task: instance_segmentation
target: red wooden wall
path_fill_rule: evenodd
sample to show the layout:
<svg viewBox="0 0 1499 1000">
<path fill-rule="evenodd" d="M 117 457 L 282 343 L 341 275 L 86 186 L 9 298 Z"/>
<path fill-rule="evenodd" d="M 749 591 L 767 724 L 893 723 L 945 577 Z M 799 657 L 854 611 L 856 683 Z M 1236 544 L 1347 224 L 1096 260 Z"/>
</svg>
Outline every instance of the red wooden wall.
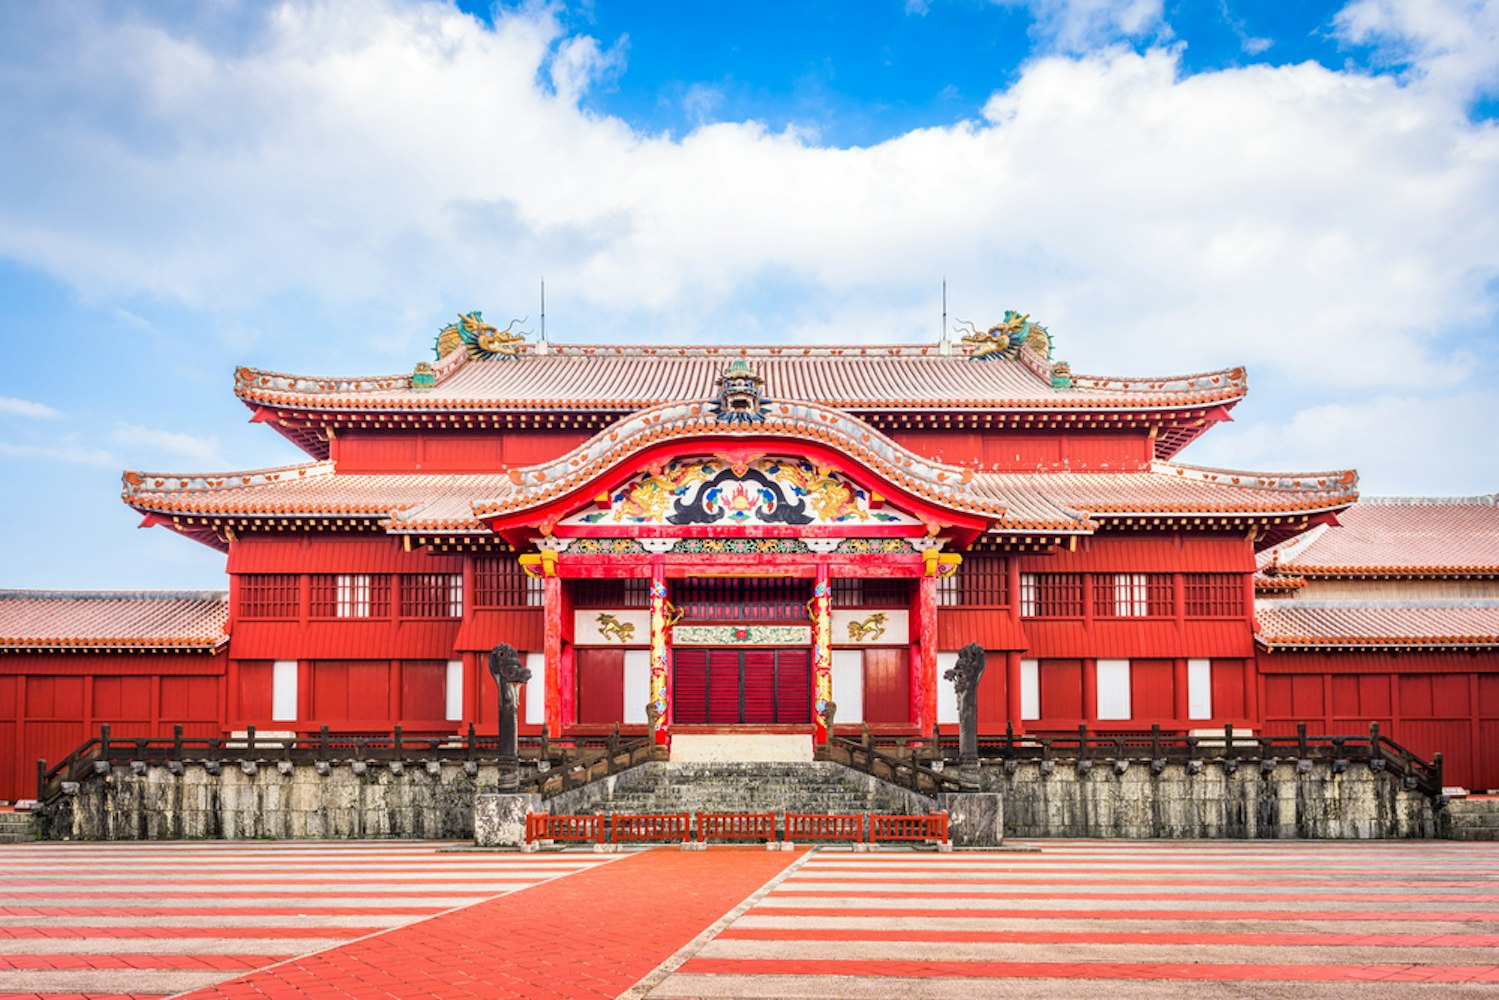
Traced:
<svg viewBox="0 0 1499 1000">
<path fill-rule="evenodd" d="M 1264 728 L 1269 733 L 1292 734 L 1298 721 L 1307 722 L 1309 731 L 1332 734 L 1365 733 L 1370 722 L 1379 722 L 1383 733 L 1425 758 L 1443 752 L 1446 784 L 1481 790 L 1499 787 L 1499 650 L 1464 652 L 1295 652 L 1261 653 L 1258 664 L 1263 688 Z"/>
<path fill-rule="evenodd" d="M 98 732 L 99 725 L 109 723 L 116 737 L 171 737 L 174 724 L 183 724 L 185 736 L 219 736 L 225 657 L 221 654 L 25 653 L 0 655 L 0 799 L 31 798 L 35 793 L 36 760 L 41 757 L 54 764 Z"/>
<path fill-rule="evenodd" d="M 552 460 L 590 439 L 589 433 L 553 429 L 492 431 L 391 431 L 351 429 L 343 432 L 331 443 L 330 452 L 339 473 L 435 473 L 496 472 L 507 467 L 520 467 Z"/>
</svg>

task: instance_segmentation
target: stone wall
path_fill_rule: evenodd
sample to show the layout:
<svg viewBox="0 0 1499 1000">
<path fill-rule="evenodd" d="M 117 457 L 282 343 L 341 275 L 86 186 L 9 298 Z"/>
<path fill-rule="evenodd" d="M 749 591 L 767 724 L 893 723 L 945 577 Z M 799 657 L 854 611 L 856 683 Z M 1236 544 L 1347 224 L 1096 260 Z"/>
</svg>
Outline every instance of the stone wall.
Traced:
<svg viewBox="0 0 1499 1000">
<path fill-rule="evenodd" d="M 1166 764 L 1160 769 L 1134 762 L 1120 772 L 1108 761 L 1081 772 L 1074 763 L 988 762 L 981 769 L 982 790 L 1001 794 L 1005 837 L 1358 838 L 1446 836 L 1447 818 L 1421 793 L 1404 789 L 1400 778 L 1357 762 L 1338 773 L 1326 762 L 1282 762 L 1266 768 L 1251 760 L 1231 771 L 1216 761 Z M 339 763 L 318 765 L 269 762 L 255 766 L 234 764 L 118 765 L 91 777 L 51 806 L 42 820 L 42 838 L 91 840 L 240 839 L 473 838 L 475 792 L 495 790 L 498 770 L 492 765 Z M 545 803 L 554 814 L 607 811 L 612 799 L 661 781 L 663 765 L 654 763 L 567 793 Z M 869 808 L 926 813 L 931 801 L 906 792 L 909 802 L 874 802 L 893 792 L 884 782 L 868 781 Z"/>
<path fill-rule="evenodd" d="M 83 782 L 51 806 L 44 818 L 43 838 L 59 840 L 466 838 L 473 836 L 473 798 L 476 790 L 495 788 L 498 770 L 494 765 L 338 763 L 318 766 L 271 762 L 252 766 L 226 763 L 220 768 L 190 762 L 169 766 L 118 765 Z"/>
<path fill-rule="evenodd" d="M 1328 761 L 1244 762 L 1233 770 L 1218 762 L 1183 762 L 1154 767 L 1147 763 L 1131 763 L 1120 772 L 1112 762 L 1100 762 L 1081 770 L 1075 762 L 984 762 L 981 774 L 982 788 L 1003 795 L 1005 837 L 1369 839 L 1441 836 L 1444 815 L 1434 810 L 1429 797 L 1403 787 L 1401 778 L 1358 762 L 1337 773 Z"/>
</svg>

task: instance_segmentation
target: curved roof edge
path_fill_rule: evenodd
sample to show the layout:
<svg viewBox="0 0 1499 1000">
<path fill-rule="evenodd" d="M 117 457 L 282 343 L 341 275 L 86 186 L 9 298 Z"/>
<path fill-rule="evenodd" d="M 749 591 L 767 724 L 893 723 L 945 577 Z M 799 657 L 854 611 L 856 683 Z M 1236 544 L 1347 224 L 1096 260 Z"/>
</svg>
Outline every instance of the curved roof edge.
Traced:
<svg viewBox="0 0 1499 1000">
<path fill-rule="evenodd" d="M 769 402 L 763 419 L 752 422 L 720 422 L 705 402 L 661 404 L 629 415 L 556 460 L 509 471 L 516 488 L 508 497 L 474 503 L 474 513 L 481 517 L 505 515 L 559 499 L 579 489 L 620 462 L 667 440 L 697 437 L 744 439 L 779 437 L 823 442 L 841 449 L 856 462 L 925 501 L 970 515 L 1002 517 L 1006 506 L 998 501 L 970 495 L 968 487 L 976 475 L 972 469 L 935 462 L 907 449 L 867 423 L 843 411 L 814 403 Z"/>
</svg>

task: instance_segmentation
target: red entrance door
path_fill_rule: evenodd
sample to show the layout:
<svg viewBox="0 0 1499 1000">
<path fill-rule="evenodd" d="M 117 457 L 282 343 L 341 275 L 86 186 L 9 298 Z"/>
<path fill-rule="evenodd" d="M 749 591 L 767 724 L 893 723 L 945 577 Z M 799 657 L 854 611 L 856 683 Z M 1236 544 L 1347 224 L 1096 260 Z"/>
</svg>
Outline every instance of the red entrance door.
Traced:
<svg viewBox="0 0 1499 1000">
<path fill-rule="evenodd" d="M 686 648 L 673 650 L 673 720 L 680 724 L 806 724 L 811 722 L 811 682 L 810 651 L 805 649 L 714 649 Z"/>
</svg>

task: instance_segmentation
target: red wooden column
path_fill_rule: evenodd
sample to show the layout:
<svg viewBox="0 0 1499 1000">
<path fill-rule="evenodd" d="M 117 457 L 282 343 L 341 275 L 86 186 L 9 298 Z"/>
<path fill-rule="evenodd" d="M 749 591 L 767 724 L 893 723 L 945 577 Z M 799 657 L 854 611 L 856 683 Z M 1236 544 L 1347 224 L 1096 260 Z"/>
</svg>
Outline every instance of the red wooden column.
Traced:
<svg viewBox="0 0 1499 1000">
<path fill-rule="evenodd" d="M 1189 704 L 1189 665 L 1186 659 L 1178 657 L 1173 660 L 1173 713 L 1175 717 L 1184 728 L 1189 728 L 1190 709 Z"/>
<path fill-rule="evenodd" d="M 562 734 L 565 717 L 562 699 L 564 686 L 562 677 L 563 657 L 563 623 L 562 580 L 553 573 L 544 578 L 544 618 L 545 626 L 544 649 L 545 671 L 545 720 L 548 732 L 553 738 Z"/>
<path fill-rule="evenodd" d="M 649 591 L 650 607 L 650 704 L 656 711 L 652 735 L 657 745 L 669 745 L 670 668 L 667 635 L 669 612 L 664 560 L 657 556 L 651 560 L 651 575 Z"/>
<path fill-rule="evenodd" d="M 829 734 L 826 713 L 828 703 L 834 700 L 831 684 L 831 595 L 829 570 L 826 562 L 818 561 L 811 605 L 813 638 L 812 663 L 812 688 L 814 711 L 814 741 L 818 744 L 826 744 Z"/>
<path fill-rule="evenodd" d="M 913 691 L 913 721 L 924 736 L 932 732 L 937 720 L 937 560 L 928 558 L 925 562 L 925 570 L 919 582 L 918 605 L 919 631 L 919 660 L 912 679 Z"/>
</svg>

